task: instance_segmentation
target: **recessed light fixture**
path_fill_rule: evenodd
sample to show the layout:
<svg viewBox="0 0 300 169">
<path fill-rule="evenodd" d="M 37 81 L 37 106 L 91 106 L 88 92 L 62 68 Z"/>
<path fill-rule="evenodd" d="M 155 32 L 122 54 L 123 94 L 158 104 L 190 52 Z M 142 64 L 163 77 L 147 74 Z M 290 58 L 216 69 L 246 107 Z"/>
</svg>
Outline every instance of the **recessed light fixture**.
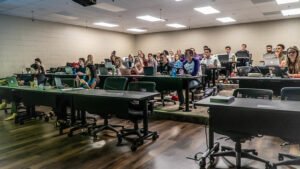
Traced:
<svg viewBox="0 0 300 169">
<path fill-rule="evenodd" d="M 162 19 L 148 15 L 143 15 L 145 16 L 139 16 L 135 18 L 139 19 L 144 20 L 152 22 L 164 21 L 166 20 Z"/>
<path fill-rule="evenodd" d="M 294 9 L 282 10 L 281 12 L 283 16 L 284 16 L 299 15 L 300 13 L 300 8 L 296 8 Z"/>
<path fill-rule="evenodd" d="M 102 2 L 103 3 L 98 3 L 95 5 L 93 7 L 101 9 L 108 11 L 115 12 L 120 12 L 128 10 L 124 8 L 123 8 L 110 4 Z"/>
<path fill-rule="evenodd" d="M 174 0 L 177 2 L 183 1 L 181 0 Z"/>
<path fill-rule="evenodd" d="M 95 23 L 94 24 L 94 25 L 108 27 L 117 27 L 120 25 L 108 23 L 102 22 L 97 22 Z"/>
<path fill-rule="evenodd" d="M 181 24 L 173 23 L 171 24 L 165 24 L 169 27 L 180 28 L 185 28 L 186 26 Z"/>
<path fill-rule="evenodd" d="M 236 22 L 236 20 L 230 17 L 221 17 L 223 18 L 219 18 L 215 19 L 217 20 L 224 23 Z"/>
<path fill-rule="evenodd" d="M 193 9 L 206 15 L 208 14 L 212 14 L 219 13 L 221 12 L 216 9 L 210 6 L 205 6 L 207 7 L 201 7 L 195 8 Z"/>
<path fill-rule="evenodd" d="M 147 32 L 147 30 L 145 29 L 134 28 L 131 28 L 127 29 L 127 31 L 136 32 Z"/>
<path fill-rule="evenodd" d="M 283 4 L 292 3 L 299 2 L 299 0 L 276 0 L 277 4 L 279 5 Z"/>
</svg>

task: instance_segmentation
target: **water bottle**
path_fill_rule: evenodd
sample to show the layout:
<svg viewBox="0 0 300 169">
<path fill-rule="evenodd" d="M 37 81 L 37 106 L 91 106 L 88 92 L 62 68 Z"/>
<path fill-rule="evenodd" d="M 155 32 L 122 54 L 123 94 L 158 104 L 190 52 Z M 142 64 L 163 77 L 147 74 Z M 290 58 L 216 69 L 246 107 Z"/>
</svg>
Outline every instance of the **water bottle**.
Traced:
<svg viewBox="0 0 300 169">
<path fill-rule="evenodd" d="M 37 87 L 38 85 L 38 81 L 36 77 L 34 77 L 34 87 Z"/>
<path fill-rule="evenodd" d="M 172 77 L 176 77 L 176 68 L 172 68 L 172 72 L 171 75 Z"/>
<path fill-rule="evenodd" d="M 112 69 L 112 74 L 114 77 L 115 73 L 115 66 L 113 66 Z"/>
</svg>

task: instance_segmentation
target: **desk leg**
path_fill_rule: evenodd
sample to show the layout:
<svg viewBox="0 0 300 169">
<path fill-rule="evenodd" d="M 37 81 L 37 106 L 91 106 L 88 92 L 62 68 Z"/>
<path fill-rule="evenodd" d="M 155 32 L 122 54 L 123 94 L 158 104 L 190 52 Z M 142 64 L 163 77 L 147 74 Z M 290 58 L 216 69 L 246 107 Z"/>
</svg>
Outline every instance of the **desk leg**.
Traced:
<svg viewBox="0 0 300 169">
<path fill-rule="evenodd" d="M 216 69 L 211 70 L 213 71 L 212 79 L 213 87 L 216 85 L 215 82 L 215 74 L 216 70 L 215 72 Z"/>
<path fill-rule="evenodd" d="M 186 82 L 185 87 L 185 110 L 183 111 L 187 112 L 190 112 L 189 107 L 189 80 L 185 80 L 185 84 Z"/>
<path fill-rule="evenodd" d="M 144 135 L 145 137 L 148 136 L 148 100 L 144 100 L 142 104 L 144 105 L 143 116 L 143 121 Z"/>
</svg>

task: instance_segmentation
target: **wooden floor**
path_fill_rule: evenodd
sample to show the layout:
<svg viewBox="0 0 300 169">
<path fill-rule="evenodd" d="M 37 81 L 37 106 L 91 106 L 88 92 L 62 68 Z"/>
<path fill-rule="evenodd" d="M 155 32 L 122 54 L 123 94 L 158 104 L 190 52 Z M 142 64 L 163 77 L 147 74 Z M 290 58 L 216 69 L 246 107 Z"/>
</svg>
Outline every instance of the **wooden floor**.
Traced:
<svg viewBox="0 0 300 169">
<path fill-rule="evenodd" d="M 206 150 L 205 127 L 201 125 L 171 121 L 151 121 L 150 126 L 151 130 L 157 130 L 160 134 L 160 138 L 156 141 L 149 140 L 133 154 L 130 149 L 130 143 L 126 142 L 121 146 L 117 147 L 115 138 L 113 134 L 108 132 L 100 136 L 99 140 L 95 142 L 88 136 L 78 134 L 70 138 L 66 135 L 58 135 L 58 131 L 54 126 L 54 121 L 47 123 L 38 120 L 24 123 L 25 125 L 16 125 L 11 121 L 3 121 L 4 113 L 0 110 L 0 168 L 3 169 L 97 169 L 195 169 L 199 168 L 197 162 L 188 159 L 185 157 L 192 157 L 195 153 Z M 242 146 L 256 148 L 261 156 L 271 159 L 276 162 L 278 152 L 286 152 L 299 153 L 298 146 L 287 146 L 283 148 L 279 146 L 282 140 L 271 137 L 264 137 L 260 139 L 255 139 Z M 243 160 L 244 165 L 259 169 L 263 169 L 265 165 L 248 160 Z M 229 168 L 221 157 L 218 161 L 217 168 Z M 130 126 L 130 123 L 116 119 L 112 119 L 110 123 L 121 123 L 126 126 Z M 222 141 L 222 144 L 233 145 L 232 141 Z M 235 159 L 228 159 L 233 162 Z"/>
</svg>

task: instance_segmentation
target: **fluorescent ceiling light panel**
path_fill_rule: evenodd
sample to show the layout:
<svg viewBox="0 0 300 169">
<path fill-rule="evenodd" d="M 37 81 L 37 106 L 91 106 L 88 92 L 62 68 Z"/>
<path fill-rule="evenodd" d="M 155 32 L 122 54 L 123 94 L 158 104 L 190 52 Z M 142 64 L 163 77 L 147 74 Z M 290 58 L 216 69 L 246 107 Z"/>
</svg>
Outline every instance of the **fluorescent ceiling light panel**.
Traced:
<svg viewBox="0 0 300 169">
<path fill-rule="evenodd" d="M 195 8 L 193 9 L 206 15 L 208 14 L 212 14 L 219 13 L 221 12 L 216 9 L 210 6 L 205 6 L 207 7 L 201 7 Z"/>
<path fill-rule="evenodd" d="M 223 18 L 219 18 L 215 19 L 217 20 L 224 23 L 236 22 L 236 20 L 230 17 L 221 17 Z"/>
<path fill-rule="evenodd" d="M 174 0 L 177 2 L 183 1 L 181 0 Z"/>
<path fill-rule="evenodd" d="M 93 7 L 109 11 L 114 12 L 119 12 L 126 11 L 127 9 L 116 6 L 111 4 L 105 3 L 97 3 L 97 4 L 93 6 Z"/>
<path fill-rule="evenodd" d="M 134 28 L 131 28 L 127 29 L 127 31 L 136 32 L 147 32 L 147 30 L 145 29 Z"/>
<path fill-rule="evenodd" d="M 284 16 L 299 15 L 300 13 L 300 8 L 298 8 L 294 9 L 282 10 L 281 12 L 283 16 Z"/>
<path fill-rule="evenodd" d="M 117 27 L 120 25 L 108 23 L 102 22 L 97 22 L 95 23 L 94 24 L 94 25 L 108 27 Z"/>
<path fill-rule="evenodd" d="M 165 20 L 155 17 L 149 15 L 145 15 L 143 16 L 139 16 L 135 18 L 139 19 L 152 22 L 165 21 Z"/>
<path fill-rule="evenodd" d="M 169 27 L 180 28 L 184 28 L 187 26 L 180 24 L 174 23 L 172 24 L 165 24 Z"/>
<path fill-rule="evenodd" d="M 277 4 L 279 5 L 283 4 L 292 3 L 299 2 L 299 0 L 276 0 Z"/>
</svg>

